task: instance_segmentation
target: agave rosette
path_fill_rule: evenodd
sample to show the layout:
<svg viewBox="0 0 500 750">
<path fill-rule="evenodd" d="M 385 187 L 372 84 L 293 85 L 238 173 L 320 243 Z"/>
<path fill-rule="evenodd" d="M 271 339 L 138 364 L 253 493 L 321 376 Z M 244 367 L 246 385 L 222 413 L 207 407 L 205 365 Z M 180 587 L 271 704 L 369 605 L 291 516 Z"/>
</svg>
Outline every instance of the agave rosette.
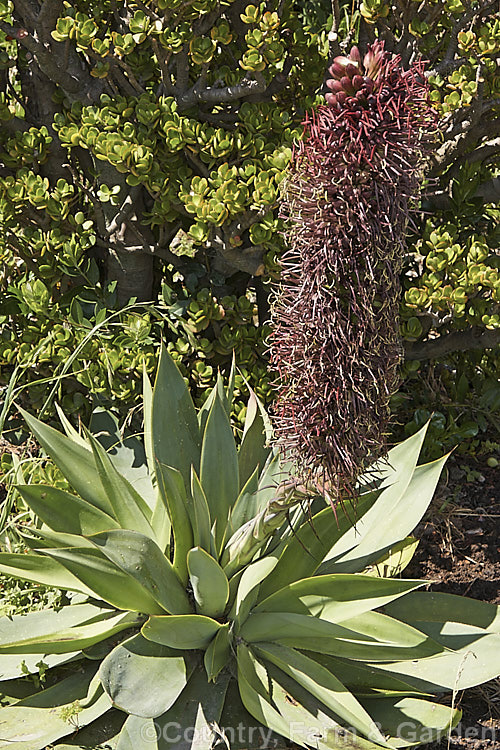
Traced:
<svg viewBox="0 0 500 750">
<path fill-rule="evenodd" d="M 399 578 L 416 545 L 410 535 L 430 502 L 445 459 L 417 466 L 425 428 L 391 451 L 388 462 L 378 464 L 358 485 L 358 497 L 333 513 L 326 500 L 295 485 L 278 453 L 269 447 L 269 422 L 255 396 L 250 400 L 244 433 L 238 449 L 229 420 L 233 386 L 219 382 L 198 415 L 180 372 L 164 350 L 153 390 L 145 377 L 144 402 L 144 466 L 139 443 L 118 445 L 110 454 L 90 431 L 80 436 L 63 417 L 66 436 L 26 414 L 26 420 L 34 435 L 68 480 L 75 494 L 40 485 L 18 486 L 19 493 L 41 522 L 24 534 L 29 553 L 0 553 L 2 573 L 67 591 L 68 605 L 0 620 L 0 680 L 7 705 L 0 710 L 0 749 L 40 750 L 50 744 L 67 748 L 64 738 L 75 733 L 70 746 L 87 747 L 103 742 L 117 750 L 160 750 L 171 746 L 171 726 L 180 731 L 176 748 L 211 749 L 225 733 L 232 749 L 259 742 L 256 726 L 291 739 L 302 747 L 378 749 L 416 744 L 438 738 L 459 720 L 459 711 L 431 700 L 433 695 L 474 685 L 495 675 L 493 654 L 500 648 L 498 608 L 448 595 L 419 591 L 425 582 Z M 46 687 L 38 689 L 26 674 L 37 675 L 43 665 Z"/>
</svg>

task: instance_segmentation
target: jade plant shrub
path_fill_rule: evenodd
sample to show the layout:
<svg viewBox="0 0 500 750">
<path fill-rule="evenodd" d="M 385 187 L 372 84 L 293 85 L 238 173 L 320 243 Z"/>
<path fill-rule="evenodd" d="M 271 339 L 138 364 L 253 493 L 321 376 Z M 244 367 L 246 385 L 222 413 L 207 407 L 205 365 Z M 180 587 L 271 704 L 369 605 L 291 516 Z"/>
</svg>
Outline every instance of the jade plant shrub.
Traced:
<svg viewBox="0 0 500 750">
<path fill-rule="evenodd" d="M 161 302 L 161 281 L 166 280 L 192 334 L 173 336 L 178 357 L 193 375 L 191 386 L 213 386 L 217 366 L 230 363 L 233 351 L 257 390 L 268 388 L 261 355 L 263 332 L 246 288 L 275 267 L 274 258 L 281 243 L 277 230 L 276 195 L 293 138 L 299 135 L 297 110 L 311 105 L 322 76 L 322 49 L 326 36 L 304 26 L 298 12 L 291 5 L 280 10 L 239 3 L 217 6 L 210 0 L 179 6 L 175 0 L 139 8 L 135 2 L 122 3 L 118 13 L 107 2 L 62 4 L 42 10 L 6 0 L 0 4 L 0 227 L 2 243 L 0 367 L 4 384 L 18 363 L 24 383 L 40 380 L 86 336 L 81 323 L 99 324 L 103 310 L 117 309 L 130 299 Z M 124 352 L 119 332 L 112 328 L 95 357 L 78 357 L 75 368 L 81 374 L 61 382 L 68 410 L 82 408 L 81 391 L 91 386 L 132 405 L 136 394 L 127 389 L 148 329 L 147 313 L 143 323 L 133 320 L 131 352 Z M 46 396 L 41 382 L 33 392 L 33 409 L 39 409 Z M 115 369 L 119 386 L 109 382 L 109 368 Z M 37 86 L 30 85 L 30 71 L 36 68 Z"/>
<path fill-rule="evenodd" d="M 433 696 L 474 685 L 496 675 L 494 655 L 500 644 L 498 607 L 464 598 L 418 591 L 426 582 L 399 578 L 417 543 L 410 534 L 427 508 L 447 457 L 417 466 L 426 427 L 395 448 L 359 480 L 357 498 L 347 498 L 334 512 L 318 487 L 300 485 L 270 443 L 271 427 L 262 405 L 252 394 L 241 446 L 237 448 L 228 418 L 233 384 L 219 380 L 203 408 L 197 414 L 184 380 L 168 353 L 163 351 L 154 387 L 144 378 L 144 446 L 128 462 L 122 445 L 111 455 L 88 429 L 78 433 L 63 415 L 64 435 L 25 412 L 31 431 L 68 480 L 70 492 L 34 483 L 16 488 L 40 523 L 20 531 L 27 553 L 0 552 L 0 569 L 5 575 L 66 590 L 67 604 L 0 620 L 0 673 L 7 704 L 0 711 L 1 743 L 36 750 L 60 743 L 77 729 L 79 746 L 114 739 L 117 750 L 163 749 L 169 746 L 172 721 L 188 747 L 250 747 L 259 737 L 286 737 L 306 748 L 358 748 L 364 750 L 407 746 L 437 739 L 459 720 L 460 711 L 433 700 Z M 28 675 L 41 679 L 45 688 L 39 691 Z"/>
</svg>

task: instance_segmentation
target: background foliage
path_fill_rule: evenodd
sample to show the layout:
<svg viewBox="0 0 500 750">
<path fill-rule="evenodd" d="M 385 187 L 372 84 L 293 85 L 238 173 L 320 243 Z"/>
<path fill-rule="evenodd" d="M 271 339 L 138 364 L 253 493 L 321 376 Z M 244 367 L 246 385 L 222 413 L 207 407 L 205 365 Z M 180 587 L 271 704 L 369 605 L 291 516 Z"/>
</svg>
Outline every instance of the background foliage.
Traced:
<svg viewBox="0 0 500 750">
<path fill-rule="evenodd" d="M 59 0 L 0 0 L 0 234 L 1 238 L 0 379 L 8 397 L 14 395 L 31 410 L 52 409 L 56 397 L 68 413 L 90 412 L 89 390 L 127 413 L 137 402 L 143 363 L 152 372 L 161 335 L 191 383 L 198 404 L 203 401 L 219 367 L 229 364 L 233 350 L 242 373 L 265 403 L 271 398 L 264 343 L 268 312 L 267 283 L 278 276 L 277 259 L 283 244 L 277 206 L 280 185 L 305 111 L 320 101 L 323 77 L 329 59 L 356 41 L 362 46 L 378 35 L 407 62 L 420 54 L 429 60 L 434 103 L 442 117 L 439 138 L 405 261 L 401 324 L 406 347 L 405 384 L 392 403 L 402 430 L 412 432 L 434 411 L 428 448 L 431 453 L 469 438 L 469 449 L 480 450 L 477 438 L 492 431 L 500 405 L 494 345 L 500 340 L 498 229 L 499 74 L 500 26 L 494 3 L 483 0 L 434 2 L 371 0 L 362 3 L 268 2 L 189 0 L 63 2 Z M 243 420 L 245 383 L 240 376 L 234 417 Z"/>
</svg>

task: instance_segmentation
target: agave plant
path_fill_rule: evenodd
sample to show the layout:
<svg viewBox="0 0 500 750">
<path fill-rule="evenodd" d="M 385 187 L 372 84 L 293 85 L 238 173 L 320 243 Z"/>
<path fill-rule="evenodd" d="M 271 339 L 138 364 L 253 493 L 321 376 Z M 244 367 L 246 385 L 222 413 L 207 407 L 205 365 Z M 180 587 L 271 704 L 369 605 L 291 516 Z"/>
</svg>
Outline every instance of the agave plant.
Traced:
<svg viewBox="0 0 500 750">
<path fill-rule="evenodd" d="M 238 449 L 229 421 L 232 387 L 220 379 L 203 408 L 196 414 L 189 392 L 173 361 L 163 350 L 154 388 L 144 379 L 144 470 L 136 444 L 128 466 L 126 444 L 107 452 L 91 430 L 80 435 L 61 414 L 66 435 L 24 413 L 31 431 L 71 484 L 72 492 L 33 484 L 16 488 L 40 522 L 22 533 L 28 553 L 0 552 L 0 569 L 4 574 L 65 590 L 68 604 L 0 620 L 0 678 L 3 682 L 4 706 L 0 711 L 0 748 L 93 747 L 100 741 L 118 750 L 160 750 L 168 748 L 258 747 L 272 735 L 290 739 L 302 747 L 370 749 L 402 747 L 436 739 L 459 720 L 459 711 L 431 700 L 433 695 L 474 685 L 496 675 L 493 656 L 500 646 L 498 608 L 458 597 L 420 591 L 425 582 L 399 578 L 416 544 L 409 536 L 429 504 L 445 460 L 416 465 L 426 428 L 396 447 L 358 483 L 358 495 L 334 513 L 326 500 L 297 485 L 277 452 L 269 447 L 270 425 L 256 397 L 250 399 L 244 432 Z"/>
</svg>

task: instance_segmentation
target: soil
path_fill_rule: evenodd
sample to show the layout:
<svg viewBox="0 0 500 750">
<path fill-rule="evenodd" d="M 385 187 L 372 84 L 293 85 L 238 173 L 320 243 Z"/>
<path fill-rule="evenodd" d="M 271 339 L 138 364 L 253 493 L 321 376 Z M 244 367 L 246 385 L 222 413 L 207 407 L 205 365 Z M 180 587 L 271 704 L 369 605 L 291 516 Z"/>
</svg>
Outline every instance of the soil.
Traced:
<svg viewBox="0 0 500 750">
<path fill-rule="evenodd" d="M 451 466 L 446 480 L 440 486 L 426 517 L 414 533 L 420 543 L 412 562 L 405 572 L 405 576 L 433 580 L 429 590 L 446 592 L 500 604 L 500 542 L 498 533 L 500 514 L 500 470 L 481 467 L 479 473 L 471 461 L 465 469 L 456 462 Z M 455 697 L 455 705 L 463 710 L 461 722 L 448 738 L 426 746 L 426 750 L 461 748 L 468 750 L 500 750 L 500 678 L 459 694 Z"/>
</svg>

